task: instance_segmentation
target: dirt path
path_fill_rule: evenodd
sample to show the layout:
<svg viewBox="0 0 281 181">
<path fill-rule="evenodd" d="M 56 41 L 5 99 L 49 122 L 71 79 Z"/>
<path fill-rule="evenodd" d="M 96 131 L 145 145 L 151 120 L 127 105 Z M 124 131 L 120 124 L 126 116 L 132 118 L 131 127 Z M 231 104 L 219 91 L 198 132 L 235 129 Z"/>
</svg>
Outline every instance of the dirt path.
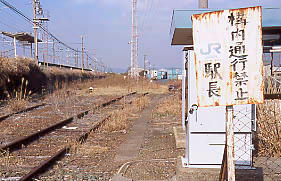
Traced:
<svg viewBox="0 0 281 181">
<path fill-rule="evenodd" d="M 151 117 L 151 112 L 152 110 L 158 102 L 160 97 L 162 96 L 158 95 L 152 98 L 151 104 L 148 107 L 143 110 L 140 117 L 134 121 L 134 124 L 130 132 L 127 136 L 127 140 L 123 143 L 120 146 L 117 154 L 115 158 L 116 162 L 132 160 L 137 158 L 140 148 L 144 141 L 145 134 L 147 130 L 149 121 Z"/>
<path fill-rule="evenodd" d="M 175 143 L 172 126 L 180 125 L 180 115 L 176 116 L 153 117 L 152 115 L 156 105 L 161 106 L 163 100 L 171 95 L 160 95 L 154 97 L 150 106 L 141 113 L 139 118 L 134 121 L 134 125 L 129 135 L 127 135 L 127 140 L 122 143 L 115 158 L 115 161 L 127 161 L 119 169 L 117 173 L 113 178 L 112 181 L 153 180 L 169 180 L 171 181 L 175 179 L 176 169 L 176 158 L 183 155 L 184 151 L 183 149 L 177 149 Z"/>
</svg>

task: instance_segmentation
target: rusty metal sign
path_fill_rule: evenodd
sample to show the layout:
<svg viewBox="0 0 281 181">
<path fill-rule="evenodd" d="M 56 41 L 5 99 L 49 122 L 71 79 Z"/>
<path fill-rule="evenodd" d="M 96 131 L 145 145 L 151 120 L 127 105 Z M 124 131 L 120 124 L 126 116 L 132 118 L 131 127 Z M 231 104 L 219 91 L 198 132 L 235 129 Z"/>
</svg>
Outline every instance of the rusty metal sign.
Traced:
<svg viewBox="0 0 281 181">
<path fill-rule="evenodd" d="M 219 11 L 192 15 L 193 29 L 194 53 L 195 57 L 196 77 L 198 106 L 204 107 L 211 106 L 223 106 L 243 104 L 252 104 L 263 103 L 264 99 L 263 90 L 263 77 L 262 46 L 262 35 L 261 12 L 261 6 L 255 7 Z"/>
</svg>

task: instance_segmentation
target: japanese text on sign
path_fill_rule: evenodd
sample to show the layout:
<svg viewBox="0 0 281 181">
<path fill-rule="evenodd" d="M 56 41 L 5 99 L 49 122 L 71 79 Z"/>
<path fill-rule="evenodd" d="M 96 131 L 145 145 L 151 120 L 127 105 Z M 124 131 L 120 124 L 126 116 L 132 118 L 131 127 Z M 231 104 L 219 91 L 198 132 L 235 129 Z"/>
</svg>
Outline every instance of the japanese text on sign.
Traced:
<svg viewBox="0 0 281 181">
<path fill-rule="evenodd" d="M 197 88 L 198 102 L 199 106 L 214 106 L 225 105 L 248 104 L 263 103 L 262 58 L 262 42 L 261 19 L 261 7 L 246 8 L 205 13 L 192 16 L 193 26 L 193 32 Z"/>
</svg>

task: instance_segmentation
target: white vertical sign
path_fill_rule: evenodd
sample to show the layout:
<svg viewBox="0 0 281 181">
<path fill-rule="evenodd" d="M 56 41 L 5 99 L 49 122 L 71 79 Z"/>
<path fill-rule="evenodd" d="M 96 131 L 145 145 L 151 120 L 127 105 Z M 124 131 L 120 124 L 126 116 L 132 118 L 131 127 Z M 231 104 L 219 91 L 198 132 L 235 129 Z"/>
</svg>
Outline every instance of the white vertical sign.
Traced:
<svg viewBox="0 0 281 181">
<path fill-rule="evenodd" d="M 262 39 L 261 10 L 261 6 L 255 7 L 219 11 L 194 15 L 192 16 L 193 26 L 193 35 L 196 71 L 196 77 L 198 105 L 204 107 L 209 106 L 222 106 L 242 104 L 250 104 L 263 103 L 263 86 Z"/>
</svg>

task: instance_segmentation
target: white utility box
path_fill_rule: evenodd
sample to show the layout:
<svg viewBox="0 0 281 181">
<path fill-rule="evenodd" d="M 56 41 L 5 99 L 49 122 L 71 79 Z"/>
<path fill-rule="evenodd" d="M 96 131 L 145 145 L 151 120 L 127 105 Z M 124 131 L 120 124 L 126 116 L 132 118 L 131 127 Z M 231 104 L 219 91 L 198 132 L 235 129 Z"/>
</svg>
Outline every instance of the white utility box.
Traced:
<svg viewBox="0 0 281 181">
<path fill-rule="evenodd" d="M 184 167 L 197 168 L 220 168 L 222 161 L 225 144 L 225 139 L 226 133 L 225 129 L 226 121 L 226 106 L 208 107 L 198 107 L 196 89 L 196 80 L 194 56 L 193 50 L 184 51 L 183 75 L 183 88 L 187 83 L 188 89 L 182 91 L 183 95 L 188 94 L 182 97 L 184 102 L 187 97 L 187 107 L 188 119 L 185 120 L 184 110 L 182 118 L 183 118 L 186 126 L 186 153 L 184 158 L 182 159 Z M 234 108 L 234 147 L 235 163 L 236 167 L 247 168 L 252 168 L 252 153 L 253 149 L 252 140 L 252 131 L 255 131 L 256 118 L 255 114 L 256 106 L 247 104 L 249 105 L 235 105 Z M 187 82 L 184 82 L 186 75 L 187 77 Z M 185 108 L 185 104 L 183 104 L 183 111 Z"/>
</svg>

